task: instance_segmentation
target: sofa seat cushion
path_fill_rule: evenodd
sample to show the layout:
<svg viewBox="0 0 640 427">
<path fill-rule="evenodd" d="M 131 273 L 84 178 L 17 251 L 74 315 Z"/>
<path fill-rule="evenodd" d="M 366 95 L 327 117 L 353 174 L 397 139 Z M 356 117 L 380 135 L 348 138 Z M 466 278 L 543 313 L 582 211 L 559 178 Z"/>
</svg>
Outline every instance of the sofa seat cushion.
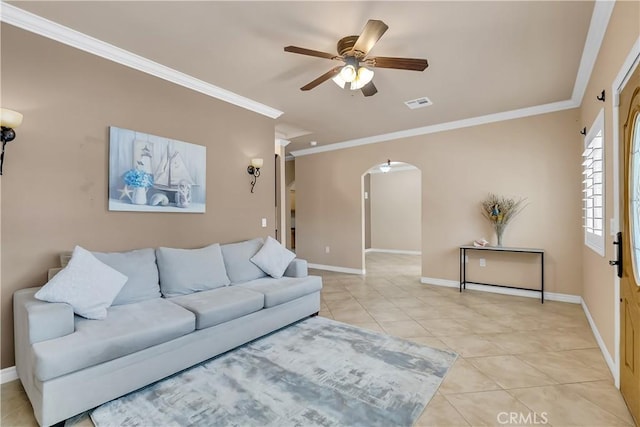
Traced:
<svg viewBox="0 0 640 427">
<path fill-rule="evenodd" d="M 41 381 L 45 381 L 133 353 L 171 340 L 187 334 L 195 330 L 195 317 L 193 313 L 160 297 L 131 304 L 109 307 L 106 319 L 98 321 L 75 317 L 75 332 L 62 337 L 33 344 L 35 360 L 35 375 Z"/>
<path fill-rule="evenodd" d="M 232 287 L 241 287 L 262 293 L 265 295 L 265 308 L 271 307 L 288 302 L 301 297 L 322 290 L 322 280 L 320 276 L 307 276 L 302 278 L 296 278 L 284 277 L 279 279 L 269 278 L 256 279 L 250 282 L 239 284 Z"/>
<path fill-rule="evenodd" d="M 216 289 L 209 291 L 205 291 L 183 296 L 175 297 L 168 300 L 194 313 L 196 317 L 196 329 L 203 329 L 229 321 L 260 310 L 264 307 L 264 294 L 247 289 L 238 287 L 226 287 Z"/>
</svg>

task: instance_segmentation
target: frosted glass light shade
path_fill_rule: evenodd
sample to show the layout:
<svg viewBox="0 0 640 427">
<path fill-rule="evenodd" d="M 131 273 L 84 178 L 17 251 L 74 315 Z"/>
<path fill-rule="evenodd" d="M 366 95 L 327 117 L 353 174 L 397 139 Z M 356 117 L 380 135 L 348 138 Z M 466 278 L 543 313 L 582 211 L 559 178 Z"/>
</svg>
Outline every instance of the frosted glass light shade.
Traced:
<svg viewBox="0 0 640 427">
<path fill-rule="evenodd" d="M 15 128 L 19 126 L 22 122 L 23 116 L 22 114 L 12 110 L 0 108 L 0 126 L 10 128 Z"/>
<path fill-rule="evenodd" d="M 251 159 L 251 166 L 258 169 L 262 167 L 263 165 L 263 159 L 261 158 L 253 158 L 255 159 Z"/>
<path fill-rule="evenodd" d="M 387 164 L 384 164 L 379 167 L 379 168 L 381 172 L 386 173 L 390 171 L 391 167 L 391 166 Z"/>
<path fill-rule="evenodd" d="M 351 83 L 351 90 L 356 90 L 360 89 L 370 82 L 374 76 L 374 72 L 365 67 L 360 67 L 358 70 L 356 79 Z"/>
<path fill-rule="evenodd" d="M 347 82 L 343 79 L 342 78 L 340 74 L 338 74 L 332 79 L 339 87 L 344 89 Z"/>
<path fill-rule="evenodd" d="M 350 82 L 350 90 L 359 90 L 367 84 L 373 79 L 374 73 L 373 71 L 365 67 L 360 67 L 354 80 Z M 341 72 L 332 79 L 339 87 L 344 89 L 348 81 L 342 78 Z"/>
<path fill-rule="evenodd" d="M 341 70 L 339 74 L 345 82 L 353 82 L 357 77 L 357 75 L 356 70 L 354 66 L 350 64 L 346 64 Z"/>
</svg>

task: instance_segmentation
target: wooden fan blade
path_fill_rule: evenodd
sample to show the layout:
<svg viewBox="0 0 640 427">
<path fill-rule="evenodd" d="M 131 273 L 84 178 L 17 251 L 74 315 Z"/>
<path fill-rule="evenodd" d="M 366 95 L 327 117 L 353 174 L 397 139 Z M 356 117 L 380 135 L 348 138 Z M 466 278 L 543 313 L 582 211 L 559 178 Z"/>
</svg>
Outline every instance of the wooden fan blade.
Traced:
<svg viewBox="0 0 640 427">
<path fill-rule="evenodd" d="M 312 89 L 324 82 L 334 77 L 339 73 L 343 66 L 337 66 L 332 69 L 301 88 L 302 91 L 307 91 Z"/>
<path fill-rule="evenodd" d="M 366 97 L 375 95 L 378 92 L 376 87 L 375 86 L 372 81 L 367 84 L 361 88 L 362 94 Z"/>
<path fill-rule="evenodd" d="M 388 26 L 383 21 L 377 20 L 369 20 L 358 38 L 350 52 L 350 54 L 354 54 L 357 52 L 362 57 L 366 56 L 371 49 L 387 30 Z"/>
<path fill-rule="evenodd" d="M 426 59 L 408 58 L 380 57 L 369 57 L 364 62 L 371 67 L 399 69 L 419 71 L 424 71 L 428 66 L 428 62 Z"/>
<path fill-rule="evenodd" d="M 285 52 L 300 54 L 310 56 L 324 58 L 334 60 L 342 60 L 341 56 L 337 56 L 329 53 L 293 46 L 288 46 L 284 48 Z"/>
</svg>

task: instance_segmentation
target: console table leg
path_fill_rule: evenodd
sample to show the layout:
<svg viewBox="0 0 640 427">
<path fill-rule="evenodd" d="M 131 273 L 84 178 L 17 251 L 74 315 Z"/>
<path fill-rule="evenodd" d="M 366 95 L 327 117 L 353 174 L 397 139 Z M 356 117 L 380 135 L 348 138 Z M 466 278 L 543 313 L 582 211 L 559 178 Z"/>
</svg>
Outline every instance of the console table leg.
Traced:
<svg viewBox="0 0 640 427">
<path fill-rule="evenodd" d="M 459 250 L 459 292 L 462 292 L 463 274 L 463 262 L 464 264 L 463 250 L 461 247 Z"/>
<path fill-rule="evenodd" d="M 543 305 L 544 301 L 544 253 L 541 253 L 541 302 Z"/>
</svg>

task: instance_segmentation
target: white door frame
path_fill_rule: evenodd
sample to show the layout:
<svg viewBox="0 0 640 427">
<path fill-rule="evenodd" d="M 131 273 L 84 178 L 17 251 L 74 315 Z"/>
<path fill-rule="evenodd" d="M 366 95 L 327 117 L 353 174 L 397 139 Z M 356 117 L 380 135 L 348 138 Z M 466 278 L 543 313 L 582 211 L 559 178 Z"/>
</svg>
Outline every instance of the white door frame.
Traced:
<svg viewBox="0 0 640 427">
<path fill-rule="evenodd" d="M 621 144 L 619 132 L 619 95 L 630 77 L 640 63 L 640 38 L 638 38 L 632 47 L 618 74 L 612 84 L 610 101 L 612 105 L 613 120 L 612 118 L 613 142 L 613 214 L 611 228 L 611 236 L 620 231 L 621 218 L 620 205 L 621 201 L 620 188 L 620 182 L 621 154 L 620 147 Z M 615 372 L 613 372 L 615 385 L 619 390 L 620 383 L 620 280 L 617 276 L 614 269 L 614 313 L 615 317 L 614 322 L 614 344 L 615 342 L 614 354 Z"/>
</svg>

